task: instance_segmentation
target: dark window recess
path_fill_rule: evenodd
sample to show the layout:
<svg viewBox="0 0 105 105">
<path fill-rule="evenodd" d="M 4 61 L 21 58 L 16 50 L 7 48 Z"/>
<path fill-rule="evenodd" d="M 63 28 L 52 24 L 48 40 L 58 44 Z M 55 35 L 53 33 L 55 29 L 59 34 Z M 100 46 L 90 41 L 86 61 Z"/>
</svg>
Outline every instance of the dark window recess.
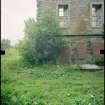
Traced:
<svg viewBox="0 0 105 105">
<path fill-rule="evenodd" d="M 100 50 L 100 54 L 105 54 L 105 50 Z"/>
<path fill-rule="evenodd" d="M 91 41 L 88 41 L 87 44 L 87 51 L 89 54 L 93 54 L 92 53 Z"/>
</svg>

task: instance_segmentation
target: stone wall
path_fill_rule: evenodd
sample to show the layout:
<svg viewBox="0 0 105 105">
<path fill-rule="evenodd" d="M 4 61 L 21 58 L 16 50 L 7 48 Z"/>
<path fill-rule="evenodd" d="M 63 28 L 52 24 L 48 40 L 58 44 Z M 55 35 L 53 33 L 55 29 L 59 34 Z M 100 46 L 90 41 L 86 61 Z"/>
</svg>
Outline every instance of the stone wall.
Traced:
<svg viewBox="0 0 105 105">
<path fill-rule="evenodd" d="M 45 8 L 51 8 L 58 16 L 58 5 L 61 4 L 65 4 L 63 5 L 67 4 L 68 6 L 68 16 L 66 20 L 67 22 L 66 26 L 68 26 L 64 29 L 62 29 L 64 33 L 64 34 L 68 34 L 68 35 L 72 32 L 95 32 L 93 31 L 97 32 L 101 32 L 102 31 L 102 27 L 97 27 L 93 28 L 91 25 L 91 4 L 95 2 L 96 4 L 96 2 L 99 3 L 103 3 L 104 5 L 104 0 L 37 0 L 38 13 L 38 17 L 39 16 L 41 9 L 42 7 L 42 9 Z M 104 16 L 104 7 L 103 9 L 103 18 Z M 103 20 L 104 22 L 104 17 Z"/>
<path fill-rule="evenodd" d="M 39 17 L 39 15 L 42 9 L 47 8 L 51 8 L 55 13 L 58 16 L 58 5 L 68 5 L 68 17 L 66 19 L 66 23 L 68 24 L 64 25 L 67 27 L 61 28 L 61 29 L 65 36 L 66 35 L 72 35 L 72 33 L 98 33 L 102 32 L 102 27 L 92 27 L 91 22 L 91 9 L 92 3 L 102 3 L 103 9 L 102 13 L 103 19 L 103 23 L 104 21 L 104 0 L 37 0 L 37 9 L 38 13 L 37 15 L 37 19 L 41 19 Z M 63 63 L 86 63 L 90 62 L 93 56 L 98 56 L 100 53 L 100 49 L 104 49 L 104 40 L 101 38 L 93 37 L 95 38 L 89 38 L 88 36 L 84 38 L 82 37 L 77 37 L 73 38 L 69 37 L 65 38 L 68 42 L 69 46 L 68 49 L 64 50 L 62 50 L 61 54 L 61 58 Z M 58 17 L 61 22 L 62 20 L 63 22 L 63 18 L 62 17 Z M 69 62 L 68 60 L 69 57 Z"/>
<path fill-rule="evenodd" d="M 100 50 L 104 50 L 104 39 L 100 37 L 97 38 L 93 37 L 94 38 L 90 37 L 74 37 L 76 38 L 72 37 L 74 38 L 70 37 L 67 37 L 69 45 L 68 44 L 69 48 L 68 46 L 69 52 L 69 59 L 70 57 L 69 62 L 72 64 L 76 63 L 74 64 L 83 63 L 87 63 L 91 62 L 92 58 L 100 55 Z"/>
</svg>

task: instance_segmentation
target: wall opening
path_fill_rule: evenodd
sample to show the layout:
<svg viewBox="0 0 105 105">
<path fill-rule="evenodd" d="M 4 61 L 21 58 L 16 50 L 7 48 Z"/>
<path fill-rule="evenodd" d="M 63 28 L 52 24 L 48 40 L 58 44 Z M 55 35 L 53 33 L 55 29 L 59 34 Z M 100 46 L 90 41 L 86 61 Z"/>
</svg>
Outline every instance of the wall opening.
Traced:
<svg viewBox="0 0 105 105">
<path fill-rule="evenodd" d="M 101 4 L 94 4 L 93 2 L 92 7 L 92 27 L 102 27 L 103 23 L 103 5 Z"/>
<path fill-rule="evenodd" d="M 58 5 L 58 15 L 60 19 L 60 24 L 59 24 L 61 28 L 66 28 L 67 26 L 68 20 L 67 22 L 68 18 L 68 5 L 67 4 L 63 5 L 65 4 L 61 5 Z"/>
</svg>

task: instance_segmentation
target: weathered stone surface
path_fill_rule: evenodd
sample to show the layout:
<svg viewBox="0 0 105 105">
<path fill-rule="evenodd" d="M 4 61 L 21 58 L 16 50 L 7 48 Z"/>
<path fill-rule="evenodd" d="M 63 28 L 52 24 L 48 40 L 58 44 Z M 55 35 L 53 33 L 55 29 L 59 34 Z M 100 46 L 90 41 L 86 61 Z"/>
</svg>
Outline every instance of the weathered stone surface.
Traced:
<svg viewBox="0 0 105 105">
<path fill-rule="evenodd" d="M 104 0 L 37 0 L 37 19 L 41 19 L 39 17 L 41 10 L 43 10 L 45 8 L 51 8 L 55 13 L 58 17 L 58 5 L 68 5 L 68 10 L 67 14 L 68 14 L 65 20 L 66 26 L 64 29 L 61 29 L 65 36 L 66 35 L 71 35 L 71 33 L 95 33 L 93 32 L 98 33 L 102 32 L 102 27 L 92 27 L 92 18 L 91 14 L 92 10 L 92 3 L 100 3 L 102 4 L 102 8 L 103 10 L 101 14 L 103 19 L 103 24 L 104 22 Z M 66 62 L 70 62 L 70 64 L 79 63 L 86 63 L 91 60 L 93 56 L 98 56 L 101 49 L 104 49 L 104 43 L 101 43 L 105 40 L 97 37 L 91 38 L 87 36 L 88 37 L 82 38 L 84 37 L 69 37 L 65 38 L 69 44 L 70 45 L 69 50 L 69 61 L 65 61 Z M 68 60 L 66 54 L 62 59 L 64 60 L 66 55 L 66 59 Z M 64 21 L 60 18 L 62 17 L 59 17 L 60 21 Z M 88 46 L 88 42 L 90 43 Z M 82 39 L 82 44 L 81 42 Z M 85 34 L 84 35 L 85 37 Z"/>
<path fill-rule="evenodd" d="M 103 27 L 100 27 L 92 28 L 91 23 L 91 8 L 92 10 L 91 5 L 93 3 L 103 3 L 104 6 L 104 0 L 37 0 L 38 13 L 38 17 L 39 16 L 41 9 L 42 7 L 42 9 L 45 8 L 51 8 L 54 12 L 55 10 L 55 12 L 58 17 L 58 5 L 59 5 L 63 4 L 61 5 L 67 4 L 68 6 L 68 15 L 66 19 L 67 23 L 66 21 L 67 24 L 65 25 L 69 26 L 65 29 L 67 31 L 63 31 L 66 33 L 64 34 L 70 34 L 72 32 L 90 32 L 88 31 L 92 32 L 97 31 L 97 32 L 102 31 L 101 28 Z M 104 8 L 103 10 L 103 14 L 102 12 L 103 18 L 103 23 L 104 21 Z"/>
<path fill-rule="evenodd" d="M 83 65 L 79 65 L 79 68 L 82 70 L 90 70 L 88 71 L 93 70 L 101 70 L 103 69 L 99 66 L 91 64 L 81 64 Z"/>
</svg>

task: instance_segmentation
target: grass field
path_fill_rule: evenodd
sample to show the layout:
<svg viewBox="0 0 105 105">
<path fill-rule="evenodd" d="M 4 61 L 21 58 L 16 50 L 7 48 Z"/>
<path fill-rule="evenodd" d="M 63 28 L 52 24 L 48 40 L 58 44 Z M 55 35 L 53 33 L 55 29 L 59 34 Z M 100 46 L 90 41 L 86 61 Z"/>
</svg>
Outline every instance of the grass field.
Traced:
<svg viewBox="0 0 105 105">
<path fill-rule="evenodd" d="M 104 105 L 104 75 L 103 71 L 97 71 L 93 72 L 85 71 L 81 71 L 77 69 L 74 69 L 72 66 L 68 65 L 57 66 L 53 65 L 34 66 L 32 67 L 24 66 L 23 63 L 24 63 L 21 56 L 19 54 L 15 49 L 11 49 L 6 52 L 6 55 L 3 55 L 1 61 L 1 93 L 2 105 Z"/>
</svg>

